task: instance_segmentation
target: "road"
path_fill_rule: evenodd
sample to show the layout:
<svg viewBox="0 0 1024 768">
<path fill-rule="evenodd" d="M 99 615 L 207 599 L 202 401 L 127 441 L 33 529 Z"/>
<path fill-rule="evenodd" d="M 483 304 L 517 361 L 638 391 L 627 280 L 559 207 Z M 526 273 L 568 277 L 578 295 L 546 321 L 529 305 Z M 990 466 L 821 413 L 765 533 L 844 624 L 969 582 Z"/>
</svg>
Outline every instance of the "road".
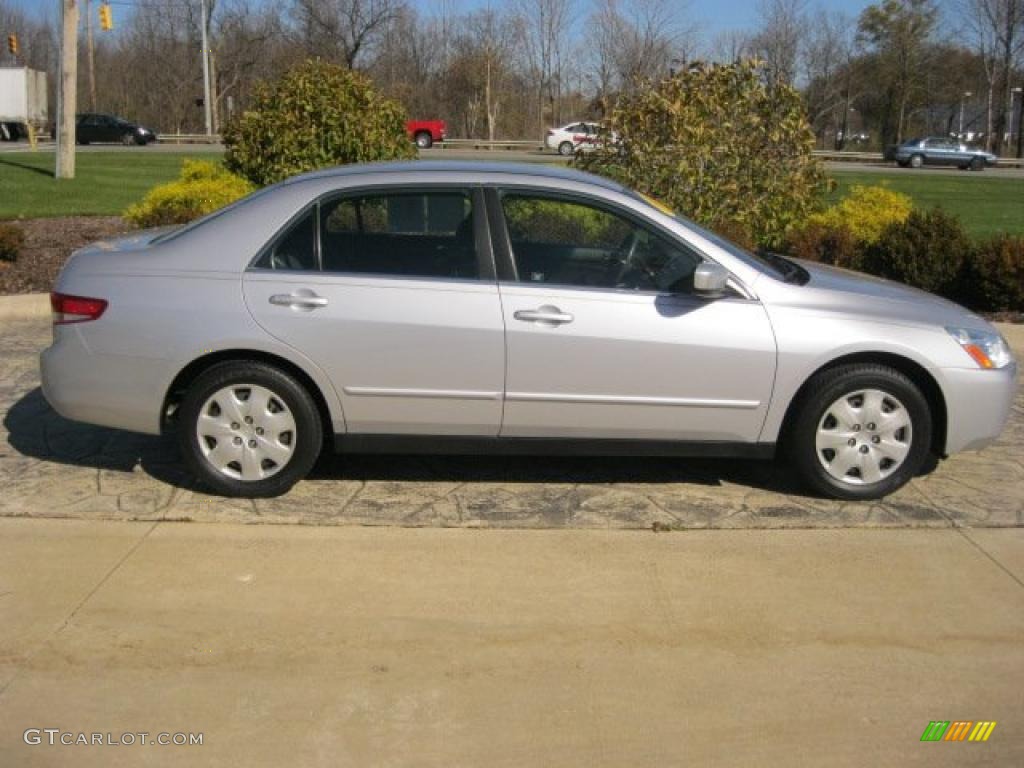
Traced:
<svg viewBox="0 0 1024 768">
<path fill-rule="evenodd" d="M 855 172 L 917 174 L 929 176 L 967 176 L 983 178 L 993 177 L 998 178 L 1024 179 L 1024 168 L 1000 168 L 988 169 L 981 173 L 973 173 L 950 167 L 928 167 L 920 169 L 899 169 L 893 163 L 870 162 L 826 162 L 825 166 L 831 172 Z M 553 164 L 567 164 L 567 159 L 552 152 L 513 150 L 457 149 L 434 149 L 420 150 L 420 158 L 436 160 L 441 159 L 483 161 L 504 161 Z M 223 146 L 218 144 L 156 144 L 145 147 L 127 147 L 114 144 L 78 147 L 78 152 L 157 152 L 166 153 L 215 154 L 223 152 Z M 7 152 L 25 152 L 31 149 L 23 142 L 13 143 L 0 143 L 0 154 Z M 39 144 L 40 151 L 54 151 L 54 145 L 51 141 Z"/>
</svg>

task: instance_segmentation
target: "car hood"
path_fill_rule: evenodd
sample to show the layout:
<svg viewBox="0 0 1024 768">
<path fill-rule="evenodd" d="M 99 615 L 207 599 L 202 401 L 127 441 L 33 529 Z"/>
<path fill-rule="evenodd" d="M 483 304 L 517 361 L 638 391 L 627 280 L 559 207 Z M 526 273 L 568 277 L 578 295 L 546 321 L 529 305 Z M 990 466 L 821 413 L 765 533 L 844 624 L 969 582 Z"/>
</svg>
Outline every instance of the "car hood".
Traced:
<svg viewBox="0 0 1024 768">
<path fill-rule="evenodd" d="M 980 316 L 949 300 L 903 284 L 848 270 L 800 260 L 795 260 L 807 271 L 810 279 L 804 286 L 788 285 L 782 303 L 830 313 L 844 313 L 853 315 L 862 320 L 875 320 L 880 322 L 932 326 L 954 326 L 991 330 L 991 326 Z M 760 293 L 763 281 L 759 280 L 756 286 Z"/>
</svg>

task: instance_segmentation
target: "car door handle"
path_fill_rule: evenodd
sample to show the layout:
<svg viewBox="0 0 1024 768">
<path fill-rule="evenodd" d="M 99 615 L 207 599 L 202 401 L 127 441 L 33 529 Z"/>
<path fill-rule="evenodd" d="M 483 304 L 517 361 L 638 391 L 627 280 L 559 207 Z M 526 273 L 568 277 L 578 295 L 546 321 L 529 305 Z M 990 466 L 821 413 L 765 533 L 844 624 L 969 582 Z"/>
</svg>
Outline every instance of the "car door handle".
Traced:
<svg viewBox="0 0 1024 768">
<path fill-rule="evenodd" d="M 328 302 L 327 298 L 308 293 L 309 294 L 275 294 L 270 296 L 269 301 L 272 304 L 278 306 L 284 306 L 301 309 L 312 309 L 327 306 Z"/>
<path fill-rule="evenodd" d="M 574 320 L 574 316 L 570 313 L 562 312 L 559 308 L 551 306 L 543 306 L 534 310 L 519 310 L 514 312 L 514 318 L 521 321 L 528 322 L 535 322 L 548 325 L 558 325 L 570 323 Z"/>
</svg>

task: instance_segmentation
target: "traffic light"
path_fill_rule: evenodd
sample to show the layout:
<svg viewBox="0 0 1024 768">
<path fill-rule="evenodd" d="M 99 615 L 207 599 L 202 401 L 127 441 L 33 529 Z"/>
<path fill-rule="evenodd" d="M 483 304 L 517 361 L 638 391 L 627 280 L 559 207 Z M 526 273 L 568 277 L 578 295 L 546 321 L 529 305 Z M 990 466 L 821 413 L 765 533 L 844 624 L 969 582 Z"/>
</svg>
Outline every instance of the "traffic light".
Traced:
<svg viewBox="0 0 1024 768">
<path fill-rule="evenodd" d="M 112 7 L 108 3 L 104 3 L 99 6 L 99 16 L 101 29 L 104 31 L 109 31 L 113 29 Z"/>
<path fill-rule="evenodd" d="M 8 34 L 8 48 L 10 53 L 15 56 L 18 55 L 19 49 L 18 42 L 18 38 L 16 34 Z"/>
</svg>

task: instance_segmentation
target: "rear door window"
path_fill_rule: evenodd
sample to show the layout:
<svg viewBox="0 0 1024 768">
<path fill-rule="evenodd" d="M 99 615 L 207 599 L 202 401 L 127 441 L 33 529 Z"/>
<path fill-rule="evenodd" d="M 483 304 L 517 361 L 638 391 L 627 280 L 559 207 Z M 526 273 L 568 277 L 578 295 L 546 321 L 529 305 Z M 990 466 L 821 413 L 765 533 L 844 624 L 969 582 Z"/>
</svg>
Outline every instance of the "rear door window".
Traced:
<svg viewBox="0 0 1024 768">
<path fill-rule="evenodd" d="M 325 201 L 320 207 L 320 237 L 322 268 L 328 272 L 378 274 L 391 276 L 474 279 L 480 278 L 474 232 L 474 213 L 470 194 L 466 191 L 437 190 L 420 192 L 378 192 L 362 195 L 346 196 Z"/>
</svg>

